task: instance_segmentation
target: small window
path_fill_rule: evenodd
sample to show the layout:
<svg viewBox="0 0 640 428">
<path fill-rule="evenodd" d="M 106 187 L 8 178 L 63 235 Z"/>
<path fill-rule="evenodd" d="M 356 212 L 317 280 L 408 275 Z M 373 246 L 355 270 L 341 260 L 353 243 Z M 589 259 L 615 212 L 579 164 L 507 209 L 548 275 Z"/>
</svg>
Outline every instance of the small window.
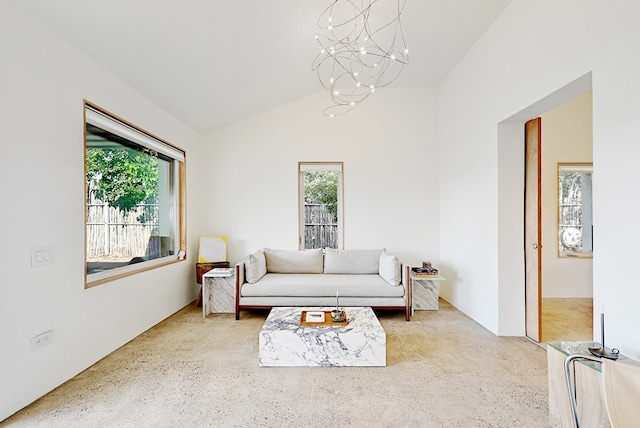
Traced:
<svg viewBox="0 0 640 428">
<path fill-rule="evenodd" d="M 85 101 L 85 153 L 86 217 L 86 288 L 117 278 L 177 261 L 180 251 L 184 251 L 184 172 L 185 152 Z"/>
<path fill-rule="evenodd" d="M 343 199 L 342 182 L 343 166 L 342 162 L 299 162 L 299 218 L 300 228 L 299 249 L 330 248 L 343 248 L 342 222 L 342 211 Z"/>
<path fill-rule="evenodd" d="M 592 191 L 592 184 L 593 168 L 591 163 L 558 163 L 558 248 L 560 257 L 592 257 L 593 251 Z"/>
</svg>

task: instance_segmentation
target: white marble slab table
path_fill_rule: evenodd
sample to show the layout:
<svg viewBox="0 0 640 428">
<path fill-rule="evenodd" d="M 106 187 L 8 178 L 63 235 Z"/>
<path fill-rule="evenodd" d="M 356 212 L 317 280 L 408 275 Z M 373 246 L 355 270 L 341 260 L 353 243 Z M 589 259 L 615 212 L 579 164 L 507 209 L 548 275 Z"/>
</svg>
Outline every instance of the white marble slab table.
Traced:
<svg viewBox="0 0 640 428">
<path fill-rule="evenodd" d="M 445 280 L 445 278 L 441 276 L 429 277 L 422 277 L 411 275 L 410 277 L 412 289 L 412 315 L 414 314 L 414 310 L 439 310 L 439 282 Z"/>
<path fill-rule="evenodd" d="M 345 326 L 300 326 L 301 311 L 330 310 L 334 308 L 274 307 L 268 316 L 259 334 L 259 367 L 284 366 L 386 366 L 386 333 L 370 307 L 348 307 L 344 308 L 350 323 Z"/>
<path fill-rule="evenodd" d="M 235 277 L 233 274 L 229 276 L 222 276 L 216 275 L 210 272 L 203 274 L 202 297 L 203 318 L 212 313 L 235 313 Z"/>
</svg>

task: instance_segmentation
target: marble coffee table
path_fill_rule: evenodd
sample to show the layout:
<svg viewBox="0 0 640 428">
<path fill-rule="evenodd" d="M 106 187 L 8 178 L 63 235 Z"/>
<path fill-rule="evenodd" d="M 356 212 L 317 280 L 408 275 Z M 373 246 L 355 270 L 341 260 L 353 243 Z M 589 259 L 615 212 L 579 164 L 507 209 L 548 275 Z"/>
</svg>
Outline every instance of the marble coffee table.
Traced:
<svg viewBox="0 0 640 428">
<path fill-rule="evenodd" d="M 345 326 L 299 325 L 302 311 L 332 310 L 332 308 L 274 307 L 268 316 L 259 334 L 259 367 L 282 366 L 386 366 L 386 334 L 372 309 L 368 307 L 349 307 L 343 308 L 350 322 Z"/>
</svg>

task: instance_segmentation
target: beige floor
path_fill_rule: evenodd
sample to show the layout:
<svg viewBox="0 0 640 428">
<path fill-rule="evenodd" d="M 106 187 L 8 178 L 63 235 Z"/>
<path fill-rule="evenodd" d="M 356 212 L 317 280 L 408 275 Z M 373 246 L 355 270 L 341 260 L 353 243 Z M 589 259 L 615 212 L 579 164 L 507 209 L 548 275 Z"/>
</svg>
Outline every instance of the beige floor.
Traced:
<svg viewBox="0 0 640 428">
<path fill-rule="evenodd" d="M 417 311 L 411 322 L 405 322 L 401 312 L 380 313 L 379 318 L 387 334 L 387 367 L 295 368 L 258 368 L 258 334 L 266 316 L 266 312 L 245 312 L 239 322 L 231 314 L 213 314 L 203 319 L 200 311 L 189 306 L 153 328 L 4 422 L 0 422 L 0 427 L 360 427 L 548 427 L 548 409 L 546 351 L 525 338 L 497 337 L 442 300 L 439 311 Z"/>
<path fill-rule="evenodd" d="M 589 341 L 593 340 L 593 302 L 591 298 L 544 298 L 542 304 L 542 342 L 567 341 Z"/>
</svg>

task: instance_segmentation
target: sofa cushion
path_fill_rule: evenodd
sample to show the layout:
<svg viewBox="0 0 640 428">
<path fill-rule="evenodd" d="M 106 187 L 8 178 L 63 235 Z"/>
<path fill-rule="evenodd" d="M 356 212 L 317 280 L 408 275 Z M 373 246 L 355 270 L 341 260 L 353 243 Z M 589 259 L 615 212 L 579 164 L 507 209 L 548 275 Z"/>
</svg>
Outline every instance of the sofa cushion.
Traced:
<svg viewBox="0 0 640 428">
<path fill-rule="evenodd" d="M 322 249 L 304 250 L 277 250 L 265 248 L 264 253 L 266 261 L 266 269 L 268 273 L 291 273 L 310 274 L 323 272 L 323 260 Z"/>
<path fill-rule="evenodd" d="M 376 250 L 341 250 L 326 248 L 325 250 L 324 273 L 329 274 L 379 274 L 379 258 L 384 249 Z"/>
<path fill-rule="evenodd" d="M 276 274 L 268 273 L 258 282 L 254 284 L 244 283 L 241 289 L 241 296 L 276 297 L 324 297 L 331 298 L 331 304 L 335 303 L 336 292 L 338 292 L 341 300 L 351 297 L 369 298 L 382 297 L 404 297 L 404 287 L 391 287 L 379 274 L 359 275 L 329 274 Z"/>
<path fill-rule="evenodd" d="M 394 286 L 398 286 L 401 282 L 401 268 L 400 263 L 398 259 L 395 255 L 383 251 L 379 259 L 379 273 L 382 278 L 390 284 Z"/>
<path fill-rule="evenodd" d="M 259 250 L 254 253 L 249 255 L 245 260 L 245 269 L 246 281 L 253 284 L 260 280 L 267 272 L 266 265 L 266 261 L 265 256 L 262 250 Z"/>
</svg>

